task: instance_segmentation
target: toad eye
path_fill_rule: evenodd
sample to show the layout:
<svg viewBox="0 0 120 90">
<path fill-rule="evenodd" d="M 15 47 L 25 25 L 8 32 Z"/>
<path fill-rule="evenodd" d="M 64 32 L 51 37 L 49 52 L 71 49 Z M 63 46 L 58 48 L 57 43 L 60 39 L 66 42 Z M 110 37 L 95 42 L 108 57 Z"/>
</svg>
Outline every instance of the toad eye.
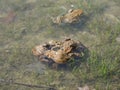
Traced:
<svg viewBox="0 0 120 90">
<path fill-rule="evenodd" d="M 52 50 L 57 51 L 61 48 L 59 47 L 56 47 L 52 48 Z"/>
</svg>

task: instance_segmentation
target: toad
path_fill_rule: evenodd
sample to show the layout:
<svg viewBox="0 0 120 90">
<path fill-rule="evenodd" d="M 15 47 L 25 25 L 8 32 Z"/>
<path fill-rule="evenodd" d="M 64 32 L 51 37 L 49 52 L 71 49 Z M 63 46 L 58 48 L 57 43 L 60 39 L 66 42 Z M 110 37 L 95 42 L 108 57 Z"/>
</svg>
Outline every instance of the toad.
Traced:
<svg viewBox="0 0 120 90">
<path fill-rule="evenodd" d="M 46 52 L 46 57 L 47 55 L 49 59 L 50 57 L 55 63 L 59 64 L 63 64 L 67 62 L 70 57 L 66 54 L 68 53 L 63 52 L 65 51 L 61 49 L 57 51 L 50 50 L 52 51 L 50 51 Z"/>
<path fill-rule="evenodd" d="M 61 16 L 59 16 L 55 18 L 52 17 L 52 19 L 53 23 L 58 24 L 65 23 L 69 23 L 69 24 L 77 22 L 81 21 L 80 20 L 80 16 L 82 16 L 83 12 L 83 10 L 79 9 L 74 9 L 76 10 L 70 9 L 67 14 L 65 14 Z"/>
<path fill-rule="evenodd" d="M 86 48 L 85 46 L 80 43 L 82 42 L 78 42 L 68 38 L 68 39 L 63 40 L 65 41 L 56 41 L 52 40 L 46 44 L 43 45 L 39 45 L 32 49 L 32 51 L 33 55 L 37 56 L 41 62 L 45 63 L 52 66 L 55 65 L 59 65 L 68 64 L 66 63 L 70 61 L 69 60 L 73 59 L 74 60 L 80 60 L 84 55 L 85 54 L 84 51 Z"/>
</svg>

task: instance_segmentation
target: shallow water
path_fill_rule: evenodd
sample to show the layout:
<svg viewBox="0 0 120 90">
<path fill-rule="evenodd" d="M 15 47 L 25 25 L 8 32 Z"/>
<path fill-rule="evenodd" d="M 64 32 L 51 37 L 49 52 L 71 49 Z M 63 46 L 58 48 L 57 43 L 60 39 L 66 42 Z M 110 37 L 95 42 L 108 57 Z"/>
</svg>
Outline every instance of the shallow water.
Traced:
<svg viewBox="0 0 120 90">
<path fill-rule="evenodd" d="M 58 71 L 49 69 L 47 66 L 41 65 L 37 58 L 32 55 L 31 50 L 34 46 L 47 42 L 50 40 L 61 40 L 67 37 L 73 38 L 73 39 L 81 41 L 84 45 L 88 47 L 91 52 L 95 50 L 95 53 L 100 53 L 97 55 L 104 56 L 100 60 L 104 59 L 109 60 L 115 56 L 115 60 L 120 61 L 116 59 L 118 59 L 120 55 L 117 53 L 120 48 L 120 42 L 118 39 L 120 35 L 120 9 L 119 0 L 99 0 L 101 1 L 95 0 L 56 0 L 15 0 L 0 0 L 0 69 L 2 73 L 0 73 L 0 78 L 15 78 L 19 82 L 36 84 L 55 85 L 58 89 L 63 90 L 75 90 L 79 86 L 87 84 L 92 88 L 97 88 L 95 89 L 101 90 L 107 88 L 111 90 L 115 89 L 120 85 L 115 83 L 108 81 L 109 87 L 100 83 L 105 83 L 98 79 L 98 81 L 94 81 L 94 84 L 90 83 L 90 81 L 87 81 L 86 76 L 90 79 L 95 79 L 94 75 L 96 75 L 97 69 L 94 74 L 94 69 L 90 71 L 91 76 L 87 76 L 85 72 L 80 69 L 87 69 L 86 63 L 90 62 L 83 63 L 83 67 L 82 64 L 78 73 L 74 72 L 76 70 L 70 71 Z M 83 9 L 84 13 L 84 17 L 80 19 L 82 19 L 78 24 L 72 25 L 65 25 L 67 24 L 57 25 L 53 24 L 50 18 L 52 16 L 58 16 L 63 14 L 67 12 L 71 8 L 75 9 L 79 8 Z M 2 85 L 1 89 L 6 89 L 10 88 L 10 90 L 22 89 L 23 90 L 29 89 L 30 88 L 19 86 L 15 86 L 9 85 L 11 86 Z M 115 76 L 113 79 L 116 77 L 119 83 L 119 77 Z M 78 77 L 83 74 L 85 73 L 86 77 L 84 76 Z M 108 64 L 111 62 L 107 60 Z M 110 52 L 114 50 L 116 52 Z M 95 85 L 96 82 L 99 85 Z M 109 67 L 113 67 L 112 65 Z"/>
</svg>

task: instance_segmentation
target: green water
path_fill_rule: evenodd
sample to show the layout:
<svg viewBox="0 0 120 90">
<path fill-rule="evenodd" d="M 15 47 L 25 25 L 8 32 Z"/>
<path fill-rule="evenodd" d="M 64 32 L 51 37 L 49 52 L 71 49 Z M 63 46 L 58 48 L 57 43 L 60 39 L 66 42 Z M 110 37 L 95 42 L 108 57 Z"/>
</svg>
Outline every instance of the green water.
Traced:
<svg viewBox="0 0 120 90">
<path fill-rule="evenodd" d="M 17 82 L 35 85 L 39 85 L 52 86 L 58 90 L 75 90 L 80 87 L 87 85 L 92 89 L 99 90 L 119 90 L 120 88 L 120 29 L 120 0 L 99 0 L 101 1 L 95 0 L 0 0 L 0 79 L 14 79 L 15 82 Z M 61 40 L 67 37 L 69 37 L 73 39 L 81 41 L 90 51 L 90 55 L 85 61 L 81 63 L 80 67 L 74 68 L 70 71 L 60 70 L 61 71 L 50 69 L 46 66 L 41 64 L 37 59 L 37 57 L 32 56 L 31 49 L 35 46 L 44 43 L 50 40 Z M 79 8 L 84 11 L 84 16 L 78 24 L 74 25 L 65 25 L 67 24 L 57 25 L 53 24 L 50 17 L 54 16 L 53 17 L 61 15 L 67 12 L 71 8 L 75 9 Z M 46 90 L 46 88 L 30 88 L 30 87 L 11 84 L 7 84 L 0 81 L 0 90 Z M 7 17 L 11 11 L 13 16 Z M 8 19 L 11 18 L 11 20 Z"/>
</svg>

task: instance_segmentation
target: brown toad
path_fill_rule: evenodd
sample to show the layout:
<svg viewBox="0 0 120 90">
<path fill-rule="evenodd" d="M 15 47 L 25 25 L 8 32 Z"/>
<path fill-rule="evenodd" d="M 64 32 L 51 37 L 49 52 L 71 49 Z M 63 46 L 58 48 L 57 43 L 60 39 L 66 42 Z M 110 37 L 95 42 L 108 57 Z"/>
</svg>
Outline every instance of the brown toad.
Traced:
<svg viewBox="0 0 120 90">
<path fill-rule="evenodd" d="M 41 62 L 42 62 L 50 66 L 55 67 L 53 66 L 58 67 L 55 65 L 61 65 L 65 64 L 64 65 L 68 63 L 73 59 L 76 62 L 81 59 L 85 55 L 84 51 L 86 48 L 81 42 L 72 40 L 73 39 L 68 38 L 68 39 L 63 40 L 65 41 L 56 41 L 52 40 L 46 44 L 43 45 L 39 45 L 32 49 L 32 51 L 33 55 L 37 56 Z"/>
<path fill-rule="evenodd" d="M 60 16 L 59 16 L 55 18 L 52 17 L 53 24 L 54 23 L 59 24 L 63 23 L 67 23 L 71 24 L 72 23 L 79 22 L 80 21 L 80 17 L 83 13 L 83 10 L 79 9 L 75 9 L 75 10 L 70 9 L 67 14 Z"/>
</svg>

